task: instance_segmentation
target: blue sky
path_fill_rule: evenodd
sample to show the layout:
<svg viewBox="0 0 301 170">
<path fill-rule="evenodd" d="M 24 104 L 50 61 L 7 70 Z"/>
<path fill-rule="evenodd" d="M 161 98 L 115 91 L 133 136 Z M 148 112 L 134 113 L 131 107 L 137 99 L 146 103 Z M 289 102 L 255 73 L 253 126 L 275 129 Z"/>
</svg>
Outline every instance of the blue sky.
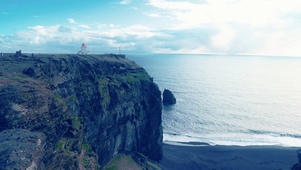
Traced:
<svg viewBox="0 0 301 170">
<path fill-rule="evenodd" d="M 0 10 L 0 52 L 12 52 L 20 49 L 25 52 L 75 53 L 79 50 L 81 43 L 86 43 L 89 51 L 93 53 L 117 53 L 119 46 L 125 54 L 169 53 L 186 54 L 237 54 L 293 56 L 301 56 L 301 1 L 295 0 L 191 0 L 184 1 L 172 0 L 115 0 L 111 1 L 89 0 L 85 1 L 73 0 L 26 0 L 2 0 Z"/>
</svg>

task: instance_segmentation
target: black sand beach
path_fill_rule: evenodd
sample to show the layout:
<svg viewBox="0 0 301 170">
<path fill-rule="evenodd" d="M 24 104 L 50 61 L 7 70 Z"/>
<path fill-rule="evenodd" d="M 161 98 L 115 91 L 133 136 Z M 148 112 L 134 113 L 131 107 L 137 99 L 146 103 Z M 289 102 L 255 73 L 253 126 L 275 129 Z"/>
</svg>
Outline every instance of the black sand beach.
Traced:
<svg viewBox="0 0 301 170">
<path fill-rule="evenodd" d="M 160 164 L 161 168 L 167 170 L 194 170 L 192 169 L 205 170 L 209 169 L 212 170 L 279 170 L 287 170 L 292 168 L 294 164 L 298 163 L 297 150 L 301 148 L 274 146 L 217 146 L 203 145 L 203 146 L 194 144 L 187 146 L 182 145 L 166 144 L 165 142 L 164 147 L 164 156 Z"/>
</svg>

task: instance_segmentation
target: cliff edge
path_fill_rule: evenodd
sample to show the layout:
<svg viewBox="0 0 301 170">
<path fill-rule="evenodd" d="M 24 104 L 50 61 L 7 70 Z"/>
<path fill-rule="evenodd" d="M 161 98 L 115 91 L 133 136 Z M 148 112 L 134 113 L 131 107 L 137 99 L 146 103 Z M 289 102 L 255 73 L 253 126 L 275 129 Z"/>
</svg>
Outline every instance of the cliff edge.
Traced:
<svg viewBox="0 0 301 170">
<path fill-rule="evenodd" d="M 24 55 L 4 54 L 0 59 L 0 159 L 1 169 L 102 169 L 115 155 L 125 152 L 138 152 L 151 159 L 157 161 L 162 158 L 161 94 L 159 90 L 145 70 L 127 59 L 115 56 L 88 55 L 84 56 L 76 55 L 48 55 L 44 54 Z"/>
</svg>

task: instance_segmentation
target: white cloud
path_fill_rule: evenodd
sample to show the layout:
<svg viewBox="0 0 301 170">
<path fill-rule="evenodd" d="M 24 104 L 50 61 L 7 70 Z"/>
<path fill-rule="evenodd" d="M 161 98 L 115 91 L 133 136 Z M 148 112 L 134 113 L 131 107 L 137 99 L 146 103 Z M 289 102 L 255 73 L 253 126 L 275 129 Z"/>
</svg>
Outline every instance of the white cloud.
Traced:
<svg viewBox="0 0 301 170">
<path fill-rule="evenodd" d="M 219 49 L 223 51 L 227 51 L 231 50 L 229 44 L 231 44 L 231 43 L 236 35 L 236 31 L 227 25 L 225 24 L 218 26 L 219 30 L 218 34 L 212 37 L 212 44 L 214 48 Z"/>
<path fill-rule="evenodd" d="M 131 0 L 123 0 L 119 2 L 119 4 L 124 5 L 131 3 Z"/>
<path fill-rule="evenodd" d="M 192 10 L 197 9 L 198 4 L 194 3 L 181 1 L 179 2 L 174 1 L 158 0 L 149 0 L 148 4 L 157 8 L 163 9 L 166 10 Z"/>
<path fill-rule="evenodd" d="M 82 24 L 78 22 L 74 19 L 72 18 L 68 18 L 68 21 L 69 23 L 74 25 L 80 28 L 88 29 L 92 28 L 90 26 L 86 24 Z"/>
<path fill-rule="evenodd" d="M 35 44 L 37 45 L 49 42 L 50 41 L 55 41 L 65 34 L 69 34 L 71 32 L 66 31 L 67 27 L 64 27 L 60 25 L 49 26 L 47 27 L 37 25 L 39 26 L 29 27 L 29 31 L 25 31 L 21 32 L 18 33 L 18 37 L 22 38 L 25 41 L 23 42 L 28 42 L 31 44 Z M 67 36 L 59 42 L 68 42 L 68 38 Z"/>
<path fill-rule="evenodd" d="M 301 42 L 300 43 L 301 35 L 301 29 L 296 29 L 294 30 L 290 30 L 289 32 L 282 30 L 276 31 L 269 33 L 257 33 L 257 35 L 264 43 L 264 47 L 256 51 L 254 51 L 254 54 L 267 54 L 271 55 L 290 56 L 301 56 L 301 50 L 300 46 Z"/>
<path fill-rule="evenodd" d="M 113 29 L 111 29 L 107 31 L 100 31 L 99 34 L 105 37 L 114 38 L 118 37 L 121 38 L 126 38 L 131 36 L 137 38 L 137 39 L 144 38 L 151 38 L 157 36 L 168 36 L 149 27 L 141 25 L 133 25 L 128 27 L 122 28 L 113 28 L 110 26 Z"/>
<path fill-rule="evenodd" d="M 214 34 L 210 34 L 207 42 L 199 43 L 201 47 L 196 47 L 191 51 L 209 51 L 209 53 L 232 53 L 255 54 L 278 55 L 297 55 L 301 56 L 301 48 L 298 48 L 298 44 L 301 44 L 301 26 L 300 22 L 301 14 L 301 1 L 295 0 L 289 0 L 285 1 L 281 0 L 220 0 L 194 1 L 179 1 L 157 0 L 149 0 L 147 4 L 154 8 L 149 11 L 144 13 L 150 17 L 165 18 L 173 18 L 168 20 L 171 26 L 166 29 L 177 31 L 185 31 L 189 32 L 190 29 L 199 29 L 206 28 L 214 30 Z M 178 51 L 189 51 L 189 48 L 182 48 L 186 45 L 182 43 L 182 47 L 177 47 Z M 187 41 L 192 40 L 196 34 L 192 33 L 190 37 L 186 37 Z M 180 38 L 173 41 L 183 42 Z"/>
<path fill-rule="evenodd" d="M 77 24 L 77 22 L 72 18 L 68 18 L 68 22 L 72 24 Z"/>
<path fill-rule="evenodd" d="M 58 25 L 46 26 L 38 25 L 36 26 L 28 27 L 28 30 L 22 31 L 17 33 L 10 38 L 4 40 L 6 44 L 11 44 L 11 48 L 5 48 L 8 50 L 16 50 L 13 48 L 22 49 L 23 52 L 29 51 L 29 52 L 41 50 L 37 52 L 54 52 L 54 51 L 70 53 L 76 53 L 78 50 L 80 44 L 84 42 L 91 46 L 96 47 L 95 50 L 96 53 L 107 53 L 114 52 L 115 48 L 121 47 L 125 50 L 135 50 L 144 51 L 147 45 L 146 41 L 153 41 L 152 38 L 157 37 L 166 37 L 167 35 L 157 32 L 151 28 L 141 25 L 134 25 L 122 28 L 117 27 L 119 26 L 110 27 L 110 25 L 102 25 L 102 27 L 95 30 L 88 29 L 80 29 L 77 27 L 71 27 L 62 25 Z M 5 36 L 1 39 L 4 39 Z"/>
<path fill-rule="evenodd" d="M 11 37 L 7 36 L 0 37 L 0 44 L 12 47 L 25 48 L 24 42 L 28 42 L 32 47 L 27 46 L 30 49 L 41 49 L 55 48 L 71 52 L 78 50 L 78 44 L 84 42 L 92 46 L 99 47 L 104 51 L 114 49 L 120 46 L 127 50 L 163 53 L 220 53 L 243 54 L 289 55 L 297 55 L 301 56 L 301 51 L 299 47 L 301 43 L 301 1 L 293 0 L 209 0 L 191 0 L 187 1 L 173 0 L 156 0 L 140 1 L 119 0 L 117 3 L 125 5 L 131 3 L 138 7 L 126 16 L 132 19 L 127 22 L 114 21 L 114 19 L 106 20 L 106 23 L 99 23 L 87 19 L 87 24 L 76 18 L 67 18 L 65 25 L 40 26 L 36 25 L 31 27 L 27 30 L 19 32 Z M 130 9 L 133 7 L 123 6 L 118 7 Z M 106 11 L 109 16 L 111 11 L 110 11 Z"/>
<path fill-rule="evenodd" d="M 253 26 L 263 25 L 275 22 L 279 19 L 280 15 L 284 14 L 290 11 L 297 11 L 301 9 L 301 1 L 293 0 L 284 1 L 282 0 L 239 0 L 241 1 L 229 0 L 222 1 L 218 0 L 207 0 L 207 3 L 180 2 L 161 0 L 149 0 L 149 5 L 159 9 L 169 10 L 169 15 L 171 15 L 176 19 L 181 22 L 181 25 L 185 25 L 185 27 L 191 27 L 198 26 L 205 23 L 211 23 L 235 22 L 244 23 Z"/>
<path fill-rule="evenodd" d="M 155 17 L 159 18 L 157 17 L 162 17 L 161 13 L 157 12 L 145 12 L 144 14 L 150 17 L 157 18 Z"/>
<path fill-rule="evenodd" d="M 243 0 L 237 1 L 229 0 L 225 1 L 209 0 L 205 3 L 178 2 L 162 0 L 150 0 L 149 5 L 162 10 L 169 11 L 168 15 L 169 15 L 176 19 L 178 23 L 175 28 L 182 29 L 197 27 L 203 24 L 212 23 L 226 23 L 235 22 L 249 25 L 250 26 L 277 25 L 281 25 L 285 22 L 285 18 L 281 17 L 289 12 L 301 10 L 301 1 L 291 0 L 286 1 L 278 0 Z M 155 12 L 154 16 L 158 16 Z"/>
<path fill-rule="evenodd" d="M 82 28 L 90 29 L 88 28 L 90 28 L 90 26 L 82 24 L 77 25 Z"/>
</svg>

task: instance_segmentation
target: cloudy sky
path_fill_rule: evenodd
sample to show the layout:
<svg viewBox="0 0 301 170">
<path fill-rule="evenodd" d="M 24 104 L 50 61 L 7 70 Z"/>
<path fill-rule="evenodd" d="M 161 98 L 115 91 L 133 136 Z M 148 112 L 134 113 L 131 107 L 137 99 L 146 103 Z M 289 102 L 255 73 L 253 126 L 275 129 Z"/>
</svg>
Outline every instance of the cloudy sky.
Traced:
<svg viewBox="0 0 301 170">
<path fill-rule="evenodd" d="M 198 54 L 239 54 L 293 56 L 301 56 L 301 0 L 189 0 L 185 1 L 171 0 L 113 0 L 109 1 L 95 0 L 88 0 L 84 1 L 74 0 L 1 0 L 0 15 L 0 52 L 12 52 L 20 49 L 25 52 L 40 52 L 75 53 L 79 50 L 81 43 L 86 43 L 91 53 L 117 53 L 120 46 L 124 54 L 165 53 Z"/>
</svg>

